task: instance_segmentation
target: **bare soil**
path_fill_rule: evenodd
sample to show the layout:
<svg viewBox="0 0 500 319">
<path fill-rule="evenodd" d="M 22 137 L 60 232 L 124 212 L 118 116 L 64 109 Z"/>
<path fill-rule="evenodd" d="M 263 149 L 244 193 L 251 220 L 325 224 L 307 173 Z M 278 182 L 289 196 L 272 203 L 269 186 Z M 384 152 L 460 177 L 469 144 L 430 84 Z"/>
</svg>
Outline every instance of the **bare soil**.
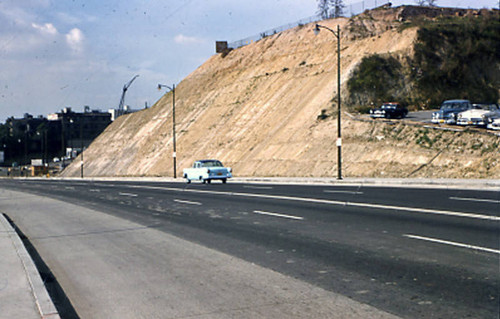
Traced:
<svg viewBox="0 0 500 319">
<path fill-rule="evenodd" d="M 314 36 L 313 25 L 305 25 L 266 38 L 223 55 L 214 55 L 180 83 L 176 89 L 176 118 L 178 175 L 196 159 L 217 158 L 232 167 L 236 176 L 295 176 L 312 177 L 337 176 L 337 147 L 335 143 L 337 134 L 336 105 L 337 72 L 336 37 L 325 30 Z M 362 121 L 343 112 L 342 130 L 343 140 L 343 176 L 363 177 L 500 178 L 500 136 L 475 131 L 457 132 L 432 129 L 400 123 L 386 123 L 382 121 Z M 85 152 L 85 175 L 90 176 L 173 176 L 172 97 L 170 93 L 161 98 L 152 108 L 120 117 L 101 134 Z M 398 28 L 403 18 L 400 9 L 395 8 L 355 17 L 326 20 L 320 23 L 333 29 L 341 27 L 341 69 L 342 97 L 346 96 L 345 84 L 351 72 L 364 56 L 376 53 L 392 55 L 400 60 L 412 55 L 417 28 Z M 79 176 L 80 161 L 64 170 L 64 176 Z M 323 112 L 326 119 L 317 118 Z"/>
</svg>

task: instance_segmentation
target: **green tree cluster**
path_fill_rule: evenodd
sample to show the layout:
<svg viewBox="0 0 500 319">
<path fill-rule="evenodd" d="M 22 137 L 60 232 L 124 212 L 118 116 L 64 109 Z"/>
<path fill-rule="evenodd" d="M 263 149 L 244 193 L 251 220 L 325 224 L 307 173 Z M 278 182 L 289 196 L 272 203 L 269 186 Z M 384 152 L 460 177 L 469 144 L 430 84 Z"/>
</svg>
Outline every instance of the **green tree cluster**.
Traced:
<svg viewBox="0 0 500 319">
<path fill-rule="evenodd" d="M 354 71 L 347 83 L 350 95 L 348 100 L 349 104 L 358 105 L 374 104 L 377 105 L 386 102 L 392 101 L 397 99 L 398 93 L 404 85 L 402 76 L 403 68 L 400 62 L 392 56 L 383 56 L 375 54 L 363 58 L 360 64 Z"/>
<path fill-rule="evenodd" d="M 402 62 L 388 55 L 374 55 L 365 57 L 353 72 L 347 84 L 349 92 L 347 102 L 352 106 L 367 106 L 388 101 L 396 101 L 421 108 L 432 108 L 440 105 L 446 99 L 468 99 L 473 102 L 486 103 L 494 103 L 499 101 L 500 89 L 500 21 L 497 15 L 492 16 L 460 17 L 451 17 L 434 20 L 417 21 L 419 28 L 414 50 L 414 56 Z"/>
<path fill-rule="evenodd" d="M 417 100 L 427 105 L 439 105 L 443 100 L 458 98 L 468 99 L 474 102 L 497 102 L 499 98 L 500 82 L 500 21 L 496 18 L 474 17 L 476 18 L 454 18 L 442 19 L 434 23 L 429 23 L 421 27 L 418 32 L 418 40 L 415 46 L 415 52 L 412 70 L 412 79 L 415 83 Z"/>
</svg>

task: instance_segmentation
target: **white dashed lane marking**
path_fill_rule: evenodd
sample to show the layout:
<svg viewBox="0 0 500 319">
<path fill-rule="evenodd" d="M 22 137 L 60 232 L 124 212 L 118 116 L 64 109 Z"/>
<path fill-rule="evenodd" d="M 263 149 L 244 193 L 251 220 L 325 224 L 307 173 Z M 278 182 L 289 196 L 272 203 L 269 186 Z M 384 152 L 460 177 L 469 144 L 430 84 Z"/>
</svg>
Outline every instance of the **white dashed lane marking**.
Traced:
<svg viewBox="0 0 500 319">
<path fill-rule="evenodd" d="M 477 246 L 461 243 L 433 238 L 420 236 L 409 234 L 404 234 L 403 237 L 420 240 L 426 241 L 453 246 L 458 247 L 487 252 L 491 253 L 500 254 L 500 250 L 499 250 Z"/>
<path fill-rule="evenodd" d="M 261 186 L 243 186 L 243 188 L 254 189 L 266 190 L 270 190 L 274 188 L 273 187 Z"/>
<path fill-rule="evenodd" d="M 466 201 L 483 202 L 500 204 L 500 200 L 487 199 L 477 198 L 472 198 L 454 197 L 449 197 L 449 199 L 453 200 Z"/>
<path fill-rule="evenodd" d="M 332 190 L 325 190 L 322 192 L 327 193 L 332 193 L 347 194 L 356 195 L 360 195 L 364 194 L 363 192 L 355 191 L 348 191 Z"/>
<path fill-rule="evenodd" d="M 296 220 L 304 220 L 304 218 L 303 217 L 290 215 L 283 214 L 271 212 L 259 211 L 255 210 L 257 211 L 253 211 L 253 213 L 257 214 L 270 216 L 284 218 Z"/>
<path fill-rule="evenodd" d="M 188 201 L 184 200 L 174 199 L 174 202 L 185 204 L 192 205 L 202 205 L 202 203 L 198 202 Z"/>
<path fill-rule="evenodd" d="M 138 197 L 138 194 L 130 193 L 119 192 L 119 195 L 122 196 L 134 197 Z"/>
</svg>

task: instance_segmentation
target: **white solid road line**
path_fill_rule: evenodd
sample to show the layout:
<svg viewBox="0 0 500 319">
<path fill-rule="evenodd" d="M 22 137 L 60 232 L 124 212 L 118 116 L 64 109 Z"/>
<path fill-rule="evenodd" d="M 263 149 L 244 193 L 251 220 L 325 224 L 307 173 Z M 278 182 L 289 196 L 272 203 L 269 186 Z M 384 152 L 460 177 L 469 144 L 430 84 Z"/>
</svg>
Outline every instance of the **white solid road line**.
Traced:
<svg viewBox="0 0 500 319">
<path fill-rule="evenodd" d="M 119 195 L 122 196 L 134 197 L 138 197 L 138 194 L 129 193 L 119 192 Z"/>
<path fill-rule="evenodd" d="M 193 205 L 203 205 L 199 202 L 188 201 L 184 200 L 174 199 L 175 202 L 186 204 Z"/>
<path fill-rule="evenodd" d="M 304 218 L 302 217 L 290 215 L 288 215 L 276 213 L 261 211 L 256 211 L 253 211 L 253 213 L 262 215 L 266 215 L 271 216 L 284 218 L 296 220 L 304 220 Z"/>
<path fill-rule="evenodd" d="M 427 241 L 432 242 L 449 245 L 459 247 L 471 249 L 481 251 L 498 254 L 500 254 L 500 250 L 496 250 L 494 249 L 477 246 L 461 243 L 443 240 L 432 238 L 414 235 L 409 234 L 405 234 L 402 236 L 409 238 Z"/>
<path fill-rule="evenodd" d="M 477 198 L 472 198 L 454 197 L 450 197 L 448 198 L 452 200 L 467 201 L 484 202 L 500 204 L 500 200 L 485 199 Z"/>
<path fill-rule="evenodd" d="M 124 187 L 135 188 L 154 189 L 158 190 L 182 192 L 201 193 L 208 194 L 223 195 L 272 199 L 307 202 L 332 205 L 370 208 L 379 209 L 410 212 L 415 213 L 441 215 L 468 218 L 485 220 L 500 221 L 500 216 L 485 215 L 472 213 L 457 212 L 441 210 L 410 207 L 396 206 L 376 204 L 355 202 L 337 201 L 333 200 L 309 198 L 285 196 L 260 194 L 229 192 L 225 192 L 191 189 L 184 189 L 169 187 L 148 186 L 138 185 L 119 185 Z"/>
</svg>

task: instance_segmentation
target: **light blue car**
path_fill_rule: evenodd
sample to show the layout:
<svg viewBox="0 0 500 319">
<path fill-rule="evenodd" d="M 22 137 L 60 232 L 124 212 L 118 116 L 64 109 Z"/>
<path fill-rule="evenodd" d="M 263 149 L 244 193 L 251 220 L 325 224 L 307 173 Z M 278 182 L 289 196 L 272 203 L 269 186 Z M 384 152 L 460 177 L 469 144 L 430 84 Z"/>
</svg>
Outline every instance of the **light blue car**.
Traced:
<svg viewBox="0 0 500 319">
<path fill-rule="evenodd" d="M 189 184 L 193 180 L 198 180 L 204 183 L 211 183 L 212 180 L 220 180 L 224 183 L 226 183 L 228 178 L 232 178 L 232 172 L 231 168 L 224 167 L 220 161 L 211 159 L 212 160 L 203 160 L 195 161 L 191 168 L 187 168 L 183 170 L 183 176 Z"/>
<path fill-rule="evenodd" d="M 457 124 L 458 114 L 464 111 L 475 108 L 472 105 L 469 100 L 448 100 L 443 102 L 439 111 L 432 113 L 432 118 L 431 122 L 437 124 Z"/>
</svg>

